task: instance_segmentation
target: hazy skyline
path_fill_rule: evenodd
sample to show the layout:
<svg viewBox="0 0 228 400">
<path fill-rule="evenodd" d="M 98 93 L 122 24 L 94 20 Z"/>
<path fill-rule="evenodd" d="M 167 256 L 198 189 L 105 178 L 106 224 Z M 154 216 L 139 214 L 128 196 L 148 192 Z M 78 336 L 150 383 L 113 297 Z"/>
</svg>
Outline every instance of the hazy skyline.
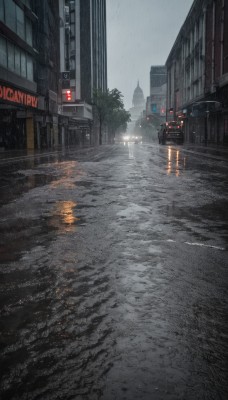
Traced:
<svg viewBox="0 0 228 400">
<path fill-rule="evenodd" d="M 149 78 L 151 65 L 164 65 L 174 43 L 180 29 L 183 24 L 193 2 L 193 0 L 106 0 L 107 6 L 107 37 L 108 59 L 108 85 L 109 89 L 116 88 L 122 92 L 126 109 L 129 109 L 132 105 L 132 99 L 134 90 L 137 85 L 138 80 L 146 98 L 149 94 Z"/>
</svg>

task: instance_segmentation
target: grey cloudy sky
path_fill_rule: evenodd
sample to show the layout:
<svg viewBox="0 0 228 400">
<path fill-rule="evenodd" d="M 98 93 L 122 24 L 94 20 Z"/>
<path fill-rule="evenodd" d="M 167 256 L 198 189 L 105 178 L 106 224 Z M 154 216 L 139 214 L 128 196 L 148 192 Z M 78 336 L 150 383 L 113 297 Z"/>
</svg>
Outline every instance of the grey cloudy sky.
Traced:
<svg viewBox="0 0 228 400">
<path fill-rule="evenodd" d="M 118 88 L 124 96 L 125 109 L 129 109 L 132 105 L 133 92 L 137 84 L 138 79 L 145 97 L 149 95 L 149 77 L 151 65 L 161 65 L 165 64 L 166 60 L 179 31 L 191 7 L 193 0 L 106 0 L 107 8 L 107 36 L 108 58 L 108 85 L 109 89 Z"/>
</svg>

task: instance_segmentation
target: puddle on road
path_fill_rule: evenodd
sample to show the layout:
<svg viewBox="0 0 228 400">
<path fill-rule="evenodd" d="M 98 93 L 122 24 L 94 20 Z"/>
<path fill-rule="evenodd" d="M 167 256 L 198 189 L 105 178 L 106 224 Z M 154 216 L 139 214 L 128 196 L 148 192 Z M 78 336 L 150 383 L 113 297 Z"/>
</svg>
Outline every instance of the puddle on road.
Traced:
<svg viewBox="0 0 228 400">
<path fill-rule="evenodd" d="M 59 233 L 67 233 L 72 232 L 76 230 L 77 225 L 81 225 L 85 223 L 85 219 L 83 217 L 75 215 L 75 208 L 77 207 L 77 203 L 73 201 L 60 201 L 56 203 L 55 203 L 54 207 L 51 213 L 50 217 L 48 217 L 48 225 L 53 228 L 58 230 Z"/>
<path fill-rule="evenodd" d="M 56 234 L 62 234 L 71 233 L 75 231 L 78 225 L 82 226 L 85 224 L 85 220 L 84 216 L 77 216 L 75 209 L 77 207 L 77 203 L 72 201 L 60 201 L 53 204 L 53 208 L 49 215 L 38 219 L 23 218 L 19 218 L 3 222 L 0 226 L 0 264 L 3 263 L 17 261 L 21 256 L 23 252 L 28 251 L 35 245 L 42 245 L 47 246 Z"/>
</svg>

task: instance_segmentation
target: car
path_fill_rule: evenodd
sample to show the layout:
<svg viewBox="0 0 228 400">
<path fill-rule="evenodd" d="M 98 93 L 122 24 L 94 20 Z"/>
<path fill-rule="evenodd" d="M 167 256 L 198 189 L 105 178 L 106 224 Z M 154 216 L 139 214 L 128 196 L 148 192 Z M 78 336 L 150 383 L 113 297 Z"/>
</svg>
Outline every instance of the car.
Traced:
<svg viewBox="0 0 228 400">
<path fill-rule="evenodd" d="M 184 140 L 184 135 L 183 131 L 182 126 L 179 122 L 175 121 L 169 121 L 160 125 L 160 129 L 158 131 L 158 138 L 159 144 L 165 145 L 167 141 L 168 142 L 174 142 L 179 144 L 183 144 Z"/>
<path fill-rule="evenodd" d="M 136 143 L 134 144 L 142 143 L 142 136 L 126 135 L 123 136 L 123 141 L 127 143 Z"/>
</svg>

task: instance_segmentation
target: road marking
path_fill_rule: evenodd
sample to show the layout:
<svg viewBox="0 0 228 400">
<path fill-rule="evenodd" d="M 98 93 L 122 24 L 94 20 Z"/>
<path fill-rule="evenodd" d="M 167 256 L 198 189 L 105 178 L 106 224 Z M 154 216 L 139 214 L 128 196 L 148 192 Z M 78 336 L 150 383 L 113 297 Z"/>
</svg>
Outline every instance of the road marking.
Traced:
<svg viewBox="0 0 228 400">
<path fill-rule="evenodd" d="M 195 242 L 196 243 L 192 242 L 184 242 L 184 243 L 189 245 L 194 246 L 206 247 L 215 249 L 224 251 L 225 249 L 225 248 L 217 246 L 209 245 L 204 244 Z"/>
</svg>

